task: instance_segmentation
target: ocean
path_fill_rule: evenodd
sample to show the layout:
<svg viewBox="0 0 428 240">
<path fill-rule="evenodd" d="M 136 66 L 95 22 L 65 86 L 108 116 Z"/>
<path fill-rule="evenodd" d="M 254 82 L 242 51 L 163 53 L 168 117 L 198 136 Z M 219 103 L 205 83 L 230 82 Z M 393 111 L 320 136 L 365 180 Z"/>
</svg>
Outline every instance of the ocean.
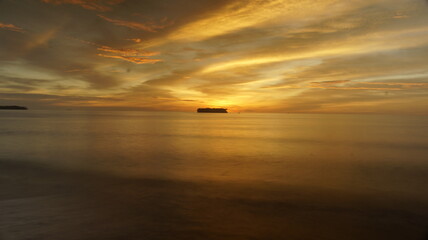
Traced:
<svg viewBox="0 0 428 240">
<path fill-rule="evenodd" d="M 53 111 L 29 110 L 25 111 L 0 111 L 0 213 L 0 239 L 255 239 L 428 239 L 428 116 L 372 115 L 351 114 L 197 113 L 122 111 Z"/>
</svg>

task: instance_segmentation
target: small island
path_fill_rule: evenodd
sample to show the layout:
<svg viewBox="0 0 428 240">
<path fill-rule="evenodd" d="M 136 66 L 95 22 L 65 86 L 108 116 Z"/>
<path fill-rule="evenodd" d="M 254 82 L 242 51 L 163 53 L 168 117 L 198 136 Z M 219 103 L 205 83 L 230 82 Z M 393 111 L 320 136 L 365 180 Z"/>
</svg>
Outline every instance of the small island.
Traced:
<svg viewBox="0 0 428 240">
<path fill-rule="evenodd" d="M 0 110 L 27 110 L 28 108 L 23 106 L 19 106 L 13 105 L 11 106 L 0 106 Z"/>
<path fill-rule="evenodd" d="M 198 108 L 197 111 L 199 113 L 228 113 L 227 110 L 228 109 L 222 108 Z"/>
</svg>

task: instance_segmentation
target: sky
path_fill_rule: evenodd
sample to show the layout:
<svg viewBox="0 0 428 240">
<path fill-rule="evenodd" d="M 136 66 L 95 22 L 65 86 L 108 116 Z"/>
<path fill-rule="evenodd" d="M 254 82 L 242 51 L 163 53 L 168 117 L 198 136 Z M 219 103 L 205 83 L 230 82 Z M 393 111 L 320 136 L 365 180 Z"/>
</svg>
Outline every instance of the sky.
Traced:
<svg viewBox="0 0 428 240">
<path fill-rule="evenodd" d="M 86 108 L 176 111 L 194 111 L 199 107 L 226 107 L 232 112 L 350 113 L 428 114 L 428 1 L 423 0 L 179 0 L 0 0 L 0 105 L 22 105 L 35 109 L 59 108 L 64 109 Z"/>
</svg>

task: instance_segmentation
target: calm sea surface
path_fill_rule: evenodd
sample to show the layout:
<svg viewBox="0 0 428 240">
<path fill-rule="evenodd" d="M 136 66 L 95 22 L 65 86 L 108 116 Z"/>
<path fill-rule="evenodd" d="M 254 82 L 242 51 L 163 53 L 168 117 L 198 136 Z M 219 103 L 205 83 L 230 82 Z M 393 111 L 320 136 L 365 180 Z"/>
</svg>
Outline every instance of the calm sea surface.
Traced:
<svg viewBox="0 0 428 240">
<path fill-rule="evenodd" d="M 115 111 L 105 112 L 59 111 L 0 111 L 0 159 L 11 161 L 39 162 L 60 167 L 105 171 L 117 174 L 169 179 L 230 181 L 269 182 L 320 187 L 351 189 L 357 191 L 372 190 L 393 191 L 428 195 L 428 117 L 401 116 L 302 114 L 215 114 Z"/>
<path fill-rule="evenodd" d="M 357 115 L 319 114 L 214 114 L 120 111 L 0 111 L 0 161 L 23 164 L 33 163 L 57 168 L 106 173 L 113 176 L 199 183 L 240 184 L 265 188 L 286 186 L 295 189 L 323 190 L 341 194 L 372 196 L 381 205 L 397 201 L 391 208 L 397 215 L 402 209 L 399 201 L 420 204 L 412 214 L 414 220 L 392 221 L 386 225 L 390 210 L 378 214 L 379 222 L 385 222 L 385 233 L 389 226 L 398 227 L 405 224 L 408 230 L 418 226 L 414 236 L 421 237 L 405 239 L 423 239 L 428 222 L 426 217 L 428 198 L 428 118 L 419 116 Z M 284 222 L 268 214 L 277 211 L 268 204 L 239 206 L 244 213 L 255 215 L 254 219 L 263 219 L 257 212 L 259 207 L 268 221 Z M 356 203 L 346 218 L 351 222 L 348 227 L 354 231 L 354 214 L 370 219 L 372 215 L 359 212 L 367 205 Z M 224 235 L 205 239 L 247 239 L 265 239 L 255 232 L 250 236 L 240 238 L 235 235 Z M 294 219 L 301 219 L 302 230 L 308 220 L 301 213 L 310 214 L 306 207 Z M 293 239 L 337 239 L 325 232 L 325 238 L 288 238 Z M 328 215 L 321 207 L 317 210 L 322 219 Z M 279 207 L 282 217 L 288 216 L 289 211 Z M 235 205 L 228 202 L 218 207 L 222 209 Z M 279 231 L 274 239 L 287 236 Z M 398 215 L 397 219 L 409 219 L 408 215 Z M 359 220 L 360 228 L 369 231 L 367 227 Z M 244 214 L 237 213 L 236 217 L 240 219 Z M 187 207 L 188 200 L 180 200 Z M 199 222 L 207 216 L 198 216 Z M 304 236 L 303 231 L 294 236 Z M 248 230 L 241 230 L 244 237 Z M 371 239 L 368 232 L 364 239 Z M 312 219 L 315 227 L 318 220 Z M 235 234 L 234 230 L 223 230 Z M 339 209 L 340 214 L 346 211 Z M 335 225 L 332 219 L 331 227 Z"/>
</svg>

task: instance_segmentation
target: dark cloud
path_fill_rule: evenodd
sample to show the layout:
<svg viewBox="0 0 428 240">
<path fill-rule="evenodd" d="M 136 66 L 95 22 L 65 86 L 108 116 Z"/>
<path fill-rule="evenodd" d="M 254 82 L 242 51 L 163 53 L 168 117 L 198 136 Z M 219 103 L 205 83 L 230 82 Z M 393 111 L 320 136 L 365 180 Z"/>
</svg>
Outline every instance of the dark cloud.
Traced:
<svg viewBox="0 0 428 240">
<path fill-rule="evenodd" d="M 41 0 L 42 2 L 55 4 L 58 5 L 63 4 L 67 4 L 78 5 L 86 9 L 105 12 L 103 11 L 111 11 L 113 6 L 120 3 L 124 1 L 125 0 Z"/>
<path fill-rule="evenodd" d="M 162 60 L 146 57 L 152 56 L 153 52 L 140 49 L 131 49 L 132 42 L 127 41 L 126 39 L 145 37 L 141 34 L 137 35 L 125 29 L 112 29 L 111 23 L 101 19 L 95 14 L 85 10 L 109 11 L 112 18 L 121 18 L 126 13 L 126 17 L 148 21 L 147 30 L 156 31 L 172 24 L 166 17 L 170 15 L 174 18 L 188 17 L 215 8 L 213 3 L 196 3 L 189 5 L 185 8 L 186 3 L 178 3 L 174 1 L 166 1 L 162 3 L 155 1 L 125 1 L 100 1 L 48 0 L 37 2 L 24 0 L 20 2 L 10 1 L 2 1 L 0 13 L 5 17 L 22 24 L 32 31 L 20 36 L 16 36 L 0 32 L 1 36 L 0 41 L 2 48 L 0 55 L 0 61 L 23 60 L 30 65 L 38 66 L 62 76 L 74 78 L 79 81 L 85 81 L 95 88 L 109 88 L 117 86 L 120 82 L 119 78 L 107 73 L 99 72 L 95 68 L 103 62 L 116 61 L 115 59 L 121 59 L 133 63 L 154 63 Z M 22 30 L 12 24 L 7 24 L 8 29 Z M 73 72 L 69 69 L 86 69 L 86 72 Z M 79 5 L 84 8 L 70 8 L 70 4 Z M 151 22 L 150 18 L 160 19 L 158 24 Z M 130 69 L 129 64 L 123 63 L 124 68 Z M 147 10 L 148 6 L 158 11 Z M 23 19 L 34 19 L 30 22 Z M 132 22 L 121 21 L 123 24 Z M 220 0 L 216 5 L 222 5 Z M 135 50 L 132 55 L 130 50 Z M 115 49 L 114 46 L 121 46 Z M 177 7 L 181 9 L 177 12 Z"/>
</svg>

